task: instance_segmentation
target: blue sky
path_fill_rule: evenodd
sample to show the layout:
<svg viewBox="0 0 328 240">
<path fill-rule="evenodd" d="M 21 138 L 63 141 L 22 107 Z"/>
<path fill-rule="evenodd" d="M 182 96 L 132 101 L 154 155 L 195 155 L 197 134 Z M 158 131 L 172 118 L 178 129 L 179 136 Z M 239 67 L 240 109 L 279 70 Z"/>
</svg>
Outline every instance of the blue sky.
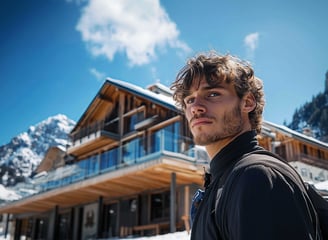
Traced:
<svg viewBox="0 0 328 240">
<path fill-rule="evenodd" d="M 279 124 L 285 121 L 290 122 L 295 109 L 311 99 L 314 95 L 324 91 L 325 74 L 328 69 L 328 33 L 327 29 L 328 17 L 328 2 L 324 0 L 303 0 L 295 1 L 277 0 L 273 1 L 253 0 L 246 1 L 242 0 L 223 1 L 219 0 L 182 0 L 176 1 L 134 0 L 2 0 L 0 4 L 0 105 L 1 109 L 0 126 L 0 145 L 6 144 L 15 136 L 37 123 L 51 116 L 61 113 L 76 121 L 78 120 L 96 94 L 106 77 L 116 78 L 145 87 L 157 81 L 169 86 L 188 57 L 213 49 L 221 53 L 230 53 L 250 61 L 255 69 L 255 74 L 263 79 L 266 95 L 265 120 Z"/>
</svg>

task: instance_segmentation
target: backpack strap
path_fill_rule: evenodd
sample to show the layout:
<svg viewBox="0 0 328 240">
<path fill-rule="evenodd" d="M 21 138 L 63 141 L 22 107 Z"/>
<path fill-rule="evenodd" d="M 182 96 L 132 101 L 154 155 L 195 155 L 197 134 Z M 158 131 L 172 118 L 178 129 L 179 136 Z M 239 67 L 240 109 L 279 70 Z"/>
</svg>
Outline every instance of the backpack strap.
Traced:
<svg viewBox="0 0 328 240">
<path fill-rule="evenodd" d="M 226 207 L 224 206 L 228 199 L 235 180 L 239 178 L 237 177 L 244 172 L 242 170 L 250 166 L 259 164 L 275 169 L 283 174 L 294 182 L 302 191 L 308 195 L 307 191 L 307 187 L 303 181 L 301 177 L 294 168 L 283 159 L 279 156 L 269 151 L 262 149 L 264 150 L 257 150 L 247 154 L 243 155 L 241 159 L 235 163 L 231 171 L 225 179 L 223 179 L 224 182 L 218 190 L 217 195 L 215 211 L 217 211 L 217 207 L 219 207 L 221 212 L 220 217 L 221 224 L 224 220 L 225 212 Z M 222 237 L 225 239 L 224 233 L 221 228 L 221 225 L 216 222 Z M 318 216 L 316 216 L 316 227 L 318 232 L 321 232 L 318 221 Z M 316 209 L 312 202 L 310 197 L 308 196 L 309 201 L 308 202 L 312 205 L 313 209 Z"/>
<path fill-rule="evenodd" d="M 271 152 L 264 150 L 260 150 L 252 153 L 236 163 L 234 170 L 245 168 L 250 165 L 259 163 L 273 168 L 286 175 L 296 183 L 300 188 L 306 194 L 310 201 L 309 202 L 312 206 L 315 211 L 317 232 L 319 232 L 322 234 L 323 238 L 328 240 L 328 201 L 324 199 L 312 185 L 304 182 L 300 175 L 297 172 L 291 165 L 279 156 Z M 262 157 L 253 157 L 254 153 L 256 155 L 260 154 Z M 286 170 L 288 167 L 289 171 Z"/>
<path fill-rule="evenodd" d="M 259 164 L 275 169 L 282 173 L 299 185 L 299 186 L 302 190 L 302 191 L 306 192 L 307 187 L 305 186 L 304 182 L 301 177 L 297 172 L 294 167 L 293 167 L 285 160 L 278 155 L 266 150 L 258 150 L 248 154 L 245 154 L 241 160 L 236 163 L 233 169 L 233 171 L 237 171 L 240 169 L 242 169 L 252 165 Z"/>
</svg>

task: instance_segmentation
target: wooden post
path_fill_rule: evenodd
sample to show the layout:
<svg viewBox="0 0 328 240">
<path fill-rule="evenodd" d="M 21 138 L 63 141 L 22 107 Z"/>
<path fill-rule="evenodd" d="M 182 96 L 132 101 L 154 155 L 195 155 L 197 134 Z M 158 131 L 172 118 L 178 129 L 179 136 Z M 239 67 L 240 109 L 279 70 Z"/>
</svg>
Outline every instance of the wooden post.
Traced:
<svg viewBox="0 0 328 240">
<path fill-rule="evenodd" d="M 103 220 L 103 198 L 101 195 L 98 200 L 98 213 L 97 230 L 97 238 L 102 238 L 102 234 L 103 228 L 102 230 Z"/>
<path fill-rule="evenodd" d="M 171 179 L 170 196 L 170 231 L 171 233 L 176 232 L 176 174 L 177 173 L 173 172 L 171 174 Z"/>
<path fill-rule="evenodd" d="M 118 112 L 119 121 L 118 124 L 119 140 L 118 157 L 117 165 L 118 164 L 122 164 L 123 162 L 123 156 L 122 137 L 124 134 L 124 121 L 123 117 L 125 109 L 125 95 L 122 93 L 120 93 L 119 98 L 119 104 L 120 106 Z"/>
</svg>

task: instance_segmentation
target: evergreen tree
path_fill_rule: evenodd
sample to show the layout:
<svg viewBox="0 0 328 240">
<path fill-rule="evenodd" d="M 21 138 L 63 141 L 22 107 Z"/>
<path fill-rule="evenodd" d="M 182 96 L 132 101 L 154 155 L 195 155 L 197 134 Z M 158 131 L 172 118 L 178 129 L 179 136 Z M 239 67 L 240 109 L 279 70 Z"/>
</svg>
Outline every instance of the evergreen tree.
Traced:
<svg viewBox="0 0 328 240">
<path fill-rule="evenodd" d="M 328 72 L 327 70 L 325 77 L 326 75 L 325 84 L 325 93 L 327 93 L 328 91 Z"/>
<path fill-rule="evenodd" d="M 293 115 L 291 124 L 284 124 L 294 130 L 301 132 L 304 127 L 310 127 L 316 135 L 313 136 L 323 141 L 328 142 L 328 70 L 326 73 L 325 85 L 325 89 L 324 93 L 320 93 L 312 97 L 311 101 L 306 103 L 298 109 L 296 109 Z"/>
</svg>

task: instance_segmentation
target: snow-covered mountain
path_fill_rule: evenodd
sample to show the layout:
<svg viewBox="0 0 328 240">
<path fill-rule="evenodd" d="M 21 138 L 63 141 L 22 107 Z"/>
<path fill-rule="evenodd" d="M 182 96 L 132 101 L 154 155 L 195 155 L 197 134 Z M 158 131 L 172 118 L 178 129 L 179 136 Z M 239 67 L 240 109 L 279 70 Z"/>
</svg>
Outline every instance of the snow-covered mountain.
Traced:
<svg viewBox="0 0 328 240">
<path fill-rule="evenodd" d="M 58 114 L 47 119 L 33 126 L 30 126 L 28 130 L 15 137 L 7 144 L 0 147 L 0 183 L 6 186 L 11 185 L 24 180 L 24 178 L 29 177 L 41 161 L 49 147 L 54 146 L 62 147 L 65 149 L 68 142 L 68 134 L 74 126 L 75 122 L 64 115 Z"/>
</svg>

